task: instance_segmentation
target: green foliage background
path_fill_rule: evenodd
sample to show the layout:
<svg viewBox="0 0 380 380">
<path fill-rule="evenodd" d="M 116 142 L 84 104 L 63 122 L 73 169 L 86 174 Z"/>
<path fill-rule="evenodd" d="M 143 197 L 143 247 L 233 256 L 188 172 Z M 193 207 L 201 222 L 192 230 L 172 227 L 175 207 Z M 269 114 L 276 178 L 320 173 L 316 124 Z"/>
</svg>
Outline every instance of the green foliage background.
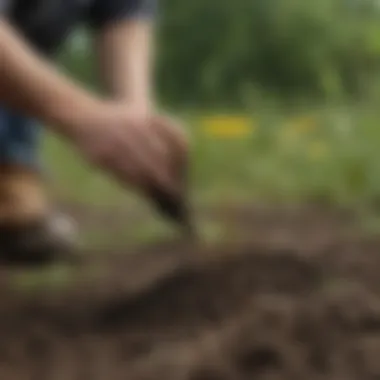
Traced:
<svg viewBox="0 0 380 380">
<path fill-rule="evenodd" d="M 259 0 L 162 0 L 159 18 L 159 54 L 157 67 L 159 92 L 164 102 L 175 106 L 213 108 L 219 107 L 246 108 L 252 107 L 258 94 L 269 93 L 274 97 L 300 101 L 307 99 L 330 101 L 345 98 L 364 98 L 374 94 L 378 80 L 378 70 L 380 66 L 380 9 L 373 0 L 317 0 Z M 63 62 L 82 79 L 91 85 L 95 84 L 93 73 L 90 69 L 93 58 L 86 50 L 74 56 L 69 48 L 62 55 Z"/>
</svg>

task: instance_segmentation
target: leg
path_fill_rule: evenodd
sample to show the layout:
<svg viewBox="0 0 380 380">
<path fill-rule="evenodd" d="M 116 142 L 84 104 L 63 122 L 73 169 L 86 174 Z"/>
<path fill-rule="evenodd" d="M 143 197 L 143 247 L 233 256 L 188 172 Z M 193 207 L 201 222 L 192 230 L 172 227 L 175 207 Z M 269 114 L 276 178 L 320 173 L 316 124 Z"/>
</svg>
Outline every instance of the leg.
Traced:
<svg viewBox="0 0 380 380">
<path fill-rule="evenodd" d="M 37 123 L 16 113 L 0 108 L 0 241 L 0 259 L 13 262 L 32 263 L 40 263 L 48 261 L 65 247 L 64 237 L 59 230 L 59 224 L 52 214 L 50 204 L 47 198 L 44 181 L 39 169 L 40 164 L 38 154 L 39 147 L 40 129 Z"/>
<path fill-rule="evenodd" d="M 47 211 L 47 202 L 39 172 L 37 168 L 38 164 L 37 154 L 38 150 L 39 128 L 37 124 L 33 121 L 9 110 L 4 109 L 0 109 L 0 162 L 1 170 L 0 174 L 2 194 L 0 213 L 0 223 L 4 224 L 17 223 L 23 224 L 30 220 L 42 219 Z"/>
</svg>

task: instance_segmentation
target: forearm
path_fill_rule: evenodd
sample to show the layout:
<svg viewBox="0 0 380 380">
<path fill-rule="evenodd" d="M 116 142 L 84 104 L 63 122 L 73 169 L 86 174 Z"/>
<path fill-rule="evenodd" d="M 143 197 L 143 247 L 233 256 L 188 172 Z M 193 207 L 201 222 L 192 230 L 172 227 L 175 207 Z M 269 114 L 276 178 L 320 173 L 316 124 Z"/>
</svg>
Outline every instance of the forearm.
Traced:
<svg viewBox="0 0 380 380">
<path fill-rule="evenodd" d="M 60 74 L 48 63 L 34 52 L 16 33 L 6 21 L 0 20 L 0 102 L 7 105 L 20 110 L 27 114 L 44 121 L 47 125 L 56 127 L 61 134 L 72 134 L 74 128 L 81 123 L 81 119 L 87 117 L 94 109 L 98 109 L 101 101 L 91 96 L 84 90 Z"/>
<path fill-rule="evenodd" d="M 122 23 L 109 27 L 100 34 L 97 42 L 100 66 L 100 72 L 104 82 L 105 87 L 111 96 L 134 103 L 148 103 L 152 102 L 154 96 L 153 91 L 153 72 L 154 51 L 153 30 L 154 26 L 151 20 L 137 20 Z"/>
</svg>

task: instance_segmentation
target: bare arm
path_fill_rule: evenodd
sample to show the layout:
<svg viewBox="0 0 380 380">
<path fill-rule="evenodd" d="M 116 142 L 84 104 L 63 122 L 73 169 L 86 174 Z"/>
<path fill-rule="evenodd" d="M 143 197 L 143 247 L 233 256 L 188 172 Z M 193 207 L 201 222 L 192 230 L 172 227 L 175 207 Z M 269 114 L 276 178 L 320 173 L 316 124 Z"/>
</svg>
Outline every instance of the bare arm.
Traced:
<svg viewBox="0 0 380 380">
<path fill-rule="evenodd" d="M 55 126 L 61 134 L 70 135 L 86 118 L 95 117 L 94 112 L 102 107 L 102 101 L 94 97 L 55 70 L 52 66 L 32 50 L 3 18 L 0 22 L 0 101 L 4 104 L 23 111 L 27 114 L 40 119 L 50 126 Z"/>
<path fill-rule="evenodd" d="M 133 121 L 138 128 L 148 121 L 152 126 L 152 131 L 157 143 L 165 154 L 173 174 L 183 170 L 187 156 L 187 138 L 180 122 L 169 116 L 158 113 L 155 107 L 153 68 L 154 68 L 154 22 L 152 18 L 131 17 L 121 21 L 110 23 L 101 29 L 96 40 L 100 69 L 100 74 L 110 96 L 127 105 L 134 113 Z M 173 145 L 168 149 L 169 140 L 165 137 L 171 134 L 176 137 L 172 139 Z"/>
<path fill-rule="evenodd" d="M 65 136 L 80 150 L 87 160 L 105 170 L 124 185 L 129 184 L 142 191 L 152 184 L 171 192 L 176 186 L 176 181 L 172 174 L 166 159 L 154 141 L 154 131 L 149 123 L 136 127 L 130 111 L 123 102 L 107 102 L 93 96 L 59 73 L 48 63 L 31 49 L 5 20 L 0 18 L 0 102 L 42 120 L 49 126 L 54 126 L 56 131 Z M 175 148 L 181 137 L 177 135 L 176 131 L 163 129 L 163 138 L 168 144 L 169 151 Z"/>
<path fill-rule="evenodd" d="M 99 57 L 100 73 L 106 88 L 110 95 L 130 104 L 144 107 L 148 107 L 153 101 L 154 96 L 153 91 L 153 77 L 152 73 L 153 67 L 154 49 L 153 40 L 154 26 L 153 21 L 146 19 L 137 19 L 135 20 L 126 20 L 109 26 L 103 29 L 99 34 L 97 40 L 97 48 Z"/>
</svg>

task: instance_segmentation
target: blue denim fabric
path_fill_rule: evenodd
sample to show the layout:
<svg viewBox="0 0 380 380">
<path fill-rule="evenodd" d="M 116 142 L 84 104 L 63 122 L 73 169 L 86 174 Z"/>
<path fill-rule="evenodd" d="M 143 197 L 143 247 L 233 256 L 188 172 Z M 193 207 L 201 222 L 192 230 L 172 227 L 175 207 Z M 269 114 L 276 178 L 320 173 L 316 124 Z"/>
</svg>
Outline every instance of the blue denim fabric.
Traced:
<svg viewBox="0 0 380 380">
<path fill-rule="evenodd" d="M 39 156 L 38 152 L 39 148 L 40 132 L 41 134 L 40 127 L 37 122 L 16 112 L 4 108 L 0 108 L 0 163 L 13 164 L 19 164 L 31 167 L 35 167 L 39 166 Z"/>
</svg>

